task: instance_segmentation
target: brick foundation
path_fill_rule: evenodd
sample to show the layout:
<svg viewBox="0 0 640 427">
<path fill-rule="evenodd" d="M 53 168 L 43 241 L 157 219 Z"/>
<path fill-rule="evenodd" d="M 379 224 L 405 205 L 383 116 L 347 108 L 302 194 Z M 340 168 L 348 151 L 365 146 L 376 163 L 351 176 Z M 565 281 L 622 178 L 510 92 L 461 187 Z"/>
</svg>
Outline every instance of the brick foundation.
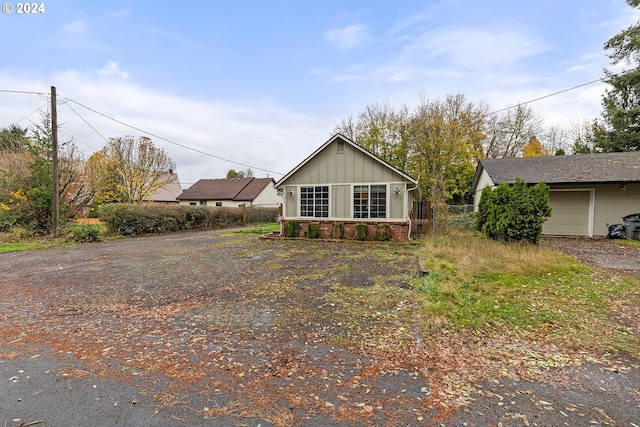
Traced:
<svg viewBox="0 0 640 427">
<path fill-rule="evenodd" d="M 317 222 L 320 226 L 320 238 L 332 238 L 333 225 L 336 221 L 344 224 L 344 234 L 343 239 L 355 240 L 355 228 L 356 224 L 365 223 L 361 221 L 339 221 L 305 220 L 298 220 L 300 227 L 300 237 L 306 236 L 309 222 Z M 408 240 L 409 228 L 409 224 L 405 222 L 384 222 L 390 225 L 391 237 L 391 241 L 403 242 Z M 378 222 L 365 222 L 368 226 L 367 240 L 372 241 L 376 240 L 376 230 Z"/>
</svg>

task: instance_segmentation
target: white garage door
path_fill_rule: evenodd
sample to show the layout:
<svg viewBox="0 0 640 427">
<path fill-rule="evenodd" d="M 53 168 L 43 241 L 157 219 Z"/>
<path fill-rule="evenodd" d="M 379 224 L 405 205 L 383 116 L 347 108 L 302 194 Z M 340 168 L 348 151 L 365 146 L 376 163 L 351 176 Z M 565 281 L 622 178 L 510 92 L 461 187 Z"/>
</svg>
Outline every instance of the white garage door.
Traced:
<svg viewBox="0 0 640 427">
<path fill-rule="evenodd" d="M 543 224 L 543 234 L 550 235 L 585 236 L 589 236 L 589 213 L 590 191 L 550 191 L 550 205 L 552 209 L 552 216 Z"/>
</svg>

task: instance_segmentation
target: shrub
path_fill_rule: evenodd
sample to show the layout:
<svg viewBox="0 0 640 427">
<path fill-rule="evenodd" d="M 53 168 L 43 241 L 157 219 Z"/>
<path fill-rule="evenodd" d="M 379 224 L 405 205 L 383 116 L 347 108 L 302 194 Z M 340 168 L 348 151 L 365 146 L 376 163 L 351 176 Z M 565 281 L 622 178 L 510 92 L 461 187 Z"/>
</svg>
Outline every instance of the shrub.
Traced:
<svg viewBox="0 0 640 427">
<path fill-rule="evenodd" d="M 379 223 L 376 227 L 376 240 L 379 241 L 387 241 L 391 240 L 391 225 L 387 223 Z"/>
<path fill-rule="evenodd" d="M 482 193 L 479 208 L 477 224 L 478 228 L 490 238 L 497 240 L 512 241 L 523 241 L 534 244 L 539 242 L 542 232 L 542 225 L 551 214 L 551 209 L 549 205 L 549 191 L 547 186 L 541 182 L 530 188 L 521 178 L 517 178 L 512 186 L 501 184 L 493 190 L 485 188 Z"/>
<path fill-rule="evenodd" d="M 320 235 L 320 224 L 317 222 L 312 222 L 308 224 L 307 235 L 308 238 L 318 238 Z"/>
<path fill-rule="evenodd" d="M 10 232 L 13 237 L 18 240 L 26 239 L 32 235 L 31 230 L 25 227 L 21 226 L 17 226 L 10 229 Z"/>
<path fill-rule="evenodd" d="M 367 239 L 368 233 L 368 225 L 363 223 L 359 223 L 355 225 L 355 239 L 361 241 L 363 241 Z"/>
<path fill-rule="evenodd" d="M 344 237 L 344 223 L 340 222 L 334 222 L 332 225 L 332 237 L 335 238 L 339 239 Z"/>
<path fill-rule="evenodd" d="M 103 229 L 102 225 L 96 224 L 74 224 L 70 226 L 70 240 L 78 243 L 95 242 L 100 242 L 104 240 Z"/>
<path fill-rule="evenodd" d="M 231 226 L 239 226 L 243 224 L 243 213 L 242 208 L 209 208 L 188 206 L 166 205 L 107 204 L 106 204 L 98 209 L 99 218 L 107 227 L 110 232 L 125 236 L 154 233 L 163 233 L 189 229 L 204 229 L 221 228 Z"/>
<path fill-rule="evenodd" d="M 299 221 L 295 220 L 289 220 L 285 222 L 284 229 L 284 233 L 285 237 L 298 237 L 300 232 L 300 226 Z"/>
</svg>

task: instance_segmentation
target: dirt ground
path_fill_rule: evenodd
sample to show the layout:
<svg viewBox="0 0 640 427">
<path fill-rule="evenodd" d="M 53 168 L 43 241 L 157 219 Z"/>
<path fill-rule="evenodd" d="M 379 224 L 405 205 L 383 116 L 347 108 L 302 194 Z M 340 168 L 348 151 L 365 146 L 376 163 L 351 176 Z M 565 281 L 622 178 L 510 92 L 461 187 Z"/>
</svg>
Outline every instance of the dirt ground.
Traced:
<svg viewBox="0 0 640 427">
<path fill-rule="evenodd" d="M 415 246 L 274 240 L 217 232 L 198 232 L 138 238 L 64 248 L 0 254 L 0 426 L 170 426 L 179 425 L 246 426 L 405 425 L 446 426 L 640 426 L 640 360 L 609 355 L 565 355 L 561 349 L 512 343 L 500 351 L 520 354 L 521 365 L 515 366 L 510 358 L 482 357 L 483 352 L 498 354 L 492 343 L 470 343 L 447 332 L 430 341 L 420 326 L 401 323 L 415 308 L 406 300 L 397 301 L 384 319 L 372 312 L 365 320 L 369 328 L 362 329 L 338 320 L 338 302 L 326 299 L 330 289 L 337 285 L 354 291 L 381 283 L 407 292 L 417 269 Z M 640 249 L 609 240 L 545 239 L 543 243 L 575 255 L 579 260 L 639 277 Z M 346 345 L 353 336 L 366 337 L 361 347 Z M 397 343 L 392 353 L 384 349 Z"/>
</svg>

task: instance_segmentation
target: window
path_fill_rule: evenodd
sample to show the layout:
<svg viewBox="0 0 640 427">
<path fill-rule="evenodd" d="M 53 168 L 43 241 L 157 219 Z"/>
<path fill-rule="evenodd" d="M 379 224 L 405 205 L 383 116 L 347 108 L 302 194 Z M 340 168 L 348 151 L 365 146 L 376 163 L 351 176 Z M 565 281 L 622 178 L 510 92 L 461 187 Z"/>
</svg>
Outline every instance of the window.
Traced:
<svg viewBox="0 0 640 427">
<path fill-rule="evenodd" d="M 222 207 L 222 202 L 216 202 L 215 205 L 217 207 Z"/>
<path fill-rule="evenodd" d="M 205 206 L 207 205 L 207 201 L 205 200 L 200 200 L 199 204 Z"/>
<path fill-rule="evenodd" d="M 354 185 L 353 202 L 353 214 L 354 218 L 386 218 L 386 185 Z"/>
<path fill-rule="evenodd" d="M 325 218 L 329 216 L 329 186 L 314 186 L 312 187 L 300 187 L 300 215 L 303 217 Z"/>
<path fill-rule="evenodd" d="M 189 202 L 189 205 L 192 206 L 196 206 L 196 202 Z"/>
</svg>

